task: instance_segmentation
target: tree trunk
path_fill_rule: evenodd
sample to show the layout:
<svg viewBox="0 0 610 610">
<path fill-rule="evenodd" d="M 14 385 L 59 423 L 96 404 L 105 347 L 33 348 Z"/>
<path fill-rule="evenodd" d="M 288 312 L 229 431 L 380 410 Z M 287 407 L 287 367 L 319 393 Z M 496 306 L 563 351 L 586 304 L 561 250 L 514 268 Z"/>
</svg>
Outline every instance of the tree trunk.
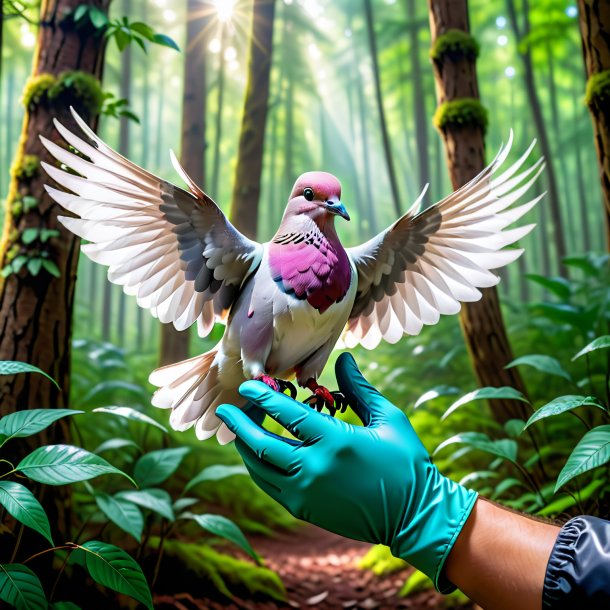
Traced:
<svg viewBox="0 0 610 610">
<path fill-rule="evenodd" d="M 586 100 L 592 118 L 603 198 L 607 248 L 610 249 L 610 105 L 608 101 L 610 94 L 608 83 L 610 75 L 610 3 L 606 0 L 578 0 L 580 28 L 582 39 L 582 46 L 588 82 Z"/>
<path fill-rule="evenodd" d="M 199 185 L 204 185 L 205 181 L 206 117 L 207 94 L 206 62 L 208 17 L 202 15 L 200 0 L 187 0 L 187 24 L 186 53 L 184 67 L 184 83 L 181 140 L 181 163 L 189 176 Z M 162 324 L 161 328 L 160 351 L 160 366 L 186 359 L 189 355 L 190 329 L 178 332 L 172 324 Z"/>
<path fill-rule="evenodd" d="M 252 238 L 256 238 L 257 230 L 265 131 L 268 108 L 270 77 L 272 62 L 272 46 L 275 6 L 275 0 L 254 0 L 253 8 L 252 27 L 249 46 L 248 81 L 244 105 L 230 217 L 232 222 L 239 231 Z"/>
<path fill-rule="evenodd" d="M 481 386 L 512 386 L 525 394 L 525 387 L 516 368 L 504 369 L 513 358 L 503 321 L 496 288 L 482 289 L 483 297 L 479 302 L 462 304 L 460 320 L 476 376 Z M 447 164 L 454 190 L 459 188 L 484 169 L 484 125 L 457 125 L 450 122 L 441 131 L 445 143 Z M 462 98 L 479 99 L 475 58 L 466 53 L 458 55 L 446 54 L 433 60 L 438 105 Z M 469 35 L 467 0 L 429 0 L 430 20 L 433 45 L 437 38 L 450 30 L 460 30 Z M 490 404 L 495 419 L 501 423 L 516 417 L 526 419 L 526 411 L 522 402 L 506 400 L 493 400 Z"/>
<path fill-rule="evenodd" d="M 560 262 L 567 254 L 560 204 L 560 200 L 554 161 L 554 156 L 545 124 L 541 104 L 536 87 L 532 56 L 529 46 L 519 53 L 524 69 L 524 82 L 541 150 L 546 162 L 546 175 L 548 183 L 548 192 L 547 199 L 550 209 L 556 255 L 559 260 L 559 271 L 561 275 L 565 275 L 565 268 Z M 522 29 L 518 21 L 514 0 L 506 0 L 507 9 L 512 27 L 519 45 L 530 33 L 529 12 L 529 0 L 523 0 L 522 11 L 524 24 Z"/>
<path fill-rule="evenodd" d="M 365 13 L 367 30 L 373 73 L 377 108 L 379 116 L 383 147 L 394 207 L 397 216 L 402 216 L 399 191 L 395 171 L 392 150 L 388 132 L 382 93 L 381 86 L 376 36 L 374 28 L 374 20 L 371 0 L 364 0 Z"/>
<path fill-rule="evenodd" d="M 224 102 L 225 78 L 226 65 L 224 56 L 226 44 L 227 28 L 226 24 L 220 23 L 221 29 L 217 91 L 216 119 L 215 123 L 213 171 L 211 186 L 211 195 L 218 200 L 220 197 L 218 190 L 221 160 L 220 155 L 220 149 L 222 137 L 222 131 L 223 123 L 222 119 Z"/>
<path fill-rule="evenodd" d="M 589 252 L 592 248 L 587 201 L 587 192 L 584 181 L 584 169 L 582 157 L 581 136 L 578 128 L 580 121 L 580 104 L 578 99 L 578 95 L 574 92 L 573 99 L 573 115 L 574 139 L 573 143 L 576 169 L 576 181 L 578 192 L 578 197 L 580 206 L 579 211 L 581 218 L 583 233 L 583 241 L 585 250 Z"/>
<path fill-rule="evenodd" d="M 411 21 L 409 29 L 411 73 L 411 80 L 413 96 L 413 106 L 417 152 L 417 162 L 419 173 L 419 190 L 430 182 L 428 138 L 428 121 L 425 108 L 425 96 L 421 66 L 421 55 L 419 37 L 419 28 L 417 24 L 417 9 L 415 0 L 407 0 L 406 4 L 408 17 Z M 430 201 L 430 188 L 421 202 L 426 207 Z"/>
</svg>

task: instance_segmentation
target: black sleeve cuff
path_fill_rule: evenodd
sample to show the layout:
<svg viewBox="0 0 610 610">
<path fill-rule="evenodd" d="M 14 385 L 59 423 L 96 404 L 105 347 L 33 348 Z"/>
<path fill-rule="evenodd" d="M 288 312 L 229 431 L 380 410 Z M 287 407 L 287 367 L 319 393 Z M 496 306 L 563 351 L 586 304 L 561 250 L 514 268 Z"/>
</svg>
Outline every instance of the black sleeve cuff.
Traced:
<svg viewBox="0 0 610 610">
<path fill-rule="evenodd" d="M 550 556 L 544 582 L 542 606 L 543 610 L 573 610 L 583 608 L 590 610 L 608 610 L 610 606 L 610 522 L 592 516 L 579 516 L 566 523 L 559 534 Z"/>
</svg>

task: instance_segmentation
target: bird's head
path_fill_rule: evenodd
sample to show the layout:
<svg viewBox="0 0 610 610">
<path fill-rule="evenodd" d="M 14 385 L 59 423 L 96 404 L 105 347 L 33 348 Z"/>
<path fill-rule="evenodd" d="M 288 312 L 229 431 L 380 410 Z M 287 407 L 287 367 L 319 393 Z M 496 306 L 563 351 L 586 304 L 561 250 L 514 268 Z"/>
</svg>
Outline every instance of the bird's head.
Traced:
<svg viewBox="0 0 610 610">
<path fill-rule="evenodd" d="M 332 222 L 335 216 L 340 216 L 349 221 L 350 217 L 341 200 L 341 185 L 338 179 L 328 172 L 305 172 L 297 180 L 292 190 L 286 210 L 286 216 L 295 216 L 303 214 L 315 221 L 318 225 L 323 226 L 328 222 Z"/>
</svg>

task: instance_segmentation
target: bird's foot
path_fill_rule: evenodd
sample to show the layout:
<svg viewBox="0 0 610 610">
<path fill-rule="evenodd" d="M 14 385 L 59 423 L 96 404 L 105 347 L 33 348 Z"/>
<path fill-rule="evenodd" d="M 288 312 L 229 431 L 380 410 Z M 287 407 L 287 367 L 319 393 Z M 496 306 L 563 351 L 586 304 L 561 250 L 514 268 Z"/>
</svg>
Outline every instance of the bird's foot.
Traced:
<svg viewBox="0 0 610 610">
<path fill-rule="evenodd" d="M 263 374 L 256 377 L 256 380 L 261 381 L 274 390 L 281 393 L 285 393 L 286 390 L 289 390 L 291 398 L 295 399 L 297 395 L 296 387 L 292 383 L 282 379 L 272 377 L 266 374 Z"/>
<path fill-rule="evenodd" d="M 344 394 L 338 391 L 331 392 L 326 388 L 318 384 L 315 380 L 311 379 L 304 386 L 312 391 L 312 396 L 305 400 L 305 403 L 321 412 L 325 406 L 332 417 L 339 410 L 344 413 L 348 405 L 347 400 Z"/>
</svg>

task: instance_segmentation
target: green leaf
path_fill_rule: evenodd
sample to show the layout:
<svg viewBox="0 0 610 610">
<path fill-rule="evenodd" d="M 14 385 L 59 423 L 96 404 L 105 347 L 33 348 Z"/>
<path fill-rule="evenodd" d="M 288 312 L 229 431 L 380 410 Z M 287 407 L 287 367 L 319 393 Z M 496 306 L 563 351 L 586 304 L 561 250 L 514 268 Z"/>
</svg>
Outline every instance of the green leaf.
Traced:
<svg viewBox="0 0 610 610">
<path fill-rule="evenodd" d="M 15 438 L 26 437 L 37 433 L 45 429 L 56 421 L 64 417 L 84 413 L 83 411 L 68 409 L 29 409 L 12 413 L 0 419 L 0 435 L 7 437 L 2 441 L 2 445 L 11 438 Z"/>
<path fill-rule="evenodd" d="M 28 527 L 35 530 L 43 536 L 53 545 L 48 518 L 44 509 L 30 490 L 18 483 L 9 481 L 0 481 L 0 505 L 4 507 L 11 516 Z"/>
<path fill-rule="evenodd" d="M 526 424 L 524 420 L 517 418 L 506 421 L 503 427 L 508 437 L 515 438 L 518 438 L 523 431 Z"/>
<path fill-rule="evenodd" d="M 87 14 L 89 7 L 85 4 L 79 4 L 74 11 L 74 20 L 76 21 L 80 21 Z"/>
<path fill-rule="evenodd" d="M 146 423 L 159 429 L 166 433 L 169 431 L 166 428 L 155 420 L 135 409 L 123 406 L 109 406 L 107 407 L 100 407 L 92 410 L 93 412 L 102 413 L 109 413 L 131 420 Z"/>
<path fill-rule="evenodd" d="M 594 263 L 589 255 L 582 256 L 578 256 L 564 257 L 562 260 L 563 264 L 568 266 L 575 267 L 580 269 L 588 276 L 592 277 L 597 276 L 598 270 Z"/>
<path fill-rule="evenodd" d="M 511 387 L 505 386 L 501 387 L 485 387 L 470 392 L 453 403 L 442 416 L 440 420 L 444 420 L 458 408 L 473 401 L 480 400 L 507 399 L 517 400 L 528 403 L 527 399 L 517 390 Z"/>
<path fill-rule="evenodd" d="M 101 382 L 94 386 L 80 401 L 81 404 L 87 404 L 94 400 L 101 401 L 113 396 L 114 392 L 123 392 L 139 398 L 149 404 L 149 394 L 144 388 L 138 385 L 117 379 L 114 379 Z"/>
<path fill-rule="evenodd" d="M 158 484 L 164 481 L 175 472 L 185 455 L 190 451 L 190 447 L 182 447 L 180 448 L 163 449 L 150 452 L 140 457 L 135 466 L 134 472 L 134 476 L 139 486 L 143 488 Z"/>
<path fill-rule="evenodd" d="M 104 28 L 108 25 L 109 21 L 108 17 L 106 13 L 94 6 L 90 6 L 88 9 L 90 19 L 95 28 L 99 30 Z"/>
<path fill-rule="evenodd" d="M 59 230 L 53 229 L 44 229 L 40 230 L 39 235 L 40 241 L 44 243 L 47 242 L 50 238 L 54 237 L 58 237 L 60 234 Z"/>
<path fill-rule="evenodd" d="M 154 31 L 148 24 L 141 22 L 134 22 L 129 24 L 130 29 L 137 33 L 141 35 L 148 40 L 152 40 L 154 36 Z"/>
<path fill-rule="evenodd" d="M 531 366 L 537 370 L 545 373 L 561 377 L 571 382 L 571 377 L 569 373 L 562 368 L 560 361 L 553 357 L 545 355 L 533 354 L 535 355 L 525 355 L 514 360 L 503 368 L 507 369 L 521 365 Z"/>
<path fill-rule="evenodd" d="M 53 485 L 60 485 L 87 480 L 105 474 L 119 474 L 134 482 L 129 476 L 109 463 L 101 457 L 80 448 L 68 445 L 49 445 L 38 448 L 21 460 L 21 461 L 15 470 L 38 482 Z"/>
<path fill-rule="evenodd" d="M 109 439 L 100 444 L 93 452 L 97 454 L 110 450 L 122 449 L 128 447 L 133 447 L 140 451 L 142 450 L 135 442 L 127 439 L 113 438 L 114 439 Z"/>
<path fill-rule="evenodd" d="M 446 385 L 439 385 L 429 390 L 420 396 L 415 403 L 413 408 L 416 409 L 427 402 L 441 396 L 455 395 L 459 394 L 459 389 L 455 387 Z"/>
<path fill-rule="evenodd" d="M 189 481 L 184 488 L 185 493 L 203 481 L 214 481 L 226 478 L 238 474 L 245 475 L 249 474 L 244 465 L 213 465 L 203 469 L 203 470 Z"/>
<path fill-rule="evenodd" d="M 46 259 L 42 259 L 42 266 L 48 273 L 57 278 L 61 277 L 61 273 L 57 265 L 53 261 Z"/>
<path fill-rule="evenodd" d="M 587 432 L 573 450 L 559 476 L 555 488 L 555 493 L 567 483 L 574 478 L 597 467 L 604 465 L 610 461 L 610 425 L 601 425 Z"/>
<path fill-rule="evenodd" d="M 151 41 L 156 44 L 170 48 L 180 52 L 180 48 L 174 40 L 168 36 L 163 34 L 157 33 L 152 37 Z"/>
<path fill-rule="evenodd" d="M 132 503 L 122 499 L 114 497 L 102 492 L 95 492 L 94 497 L 97 505 L 107 518 L 121 529 L 134 537 L 139 542 L 140 542 L 144 525 L 144 518 L 139 508 Z"/>
<path fill-rule="evenodd" d="M 517 453 L 518 447 L 517 442 L 511 439 L 506 439 L 492 440 L 485 433 L 471 432 L 464 432 L 456 435 L 442 442 L 433 453 L 435 455 L 444 448 L 453 444 L 463 444 L 476 449 L 508 461 L 517 465 Z"/>
<path fill-rule="evenodd" d="M 21 242 L 26 245 L 33 243 L 39 236 L 40 231 L 39 228 L 34 228 L 30 227 L 23 230 L 21 237 Z"/>
<path fill-rule="evenodd" d="M 549 278 L 544 276 L 533 274 L 527 274 L 526 278 L 542 286 L 562 299 L 567 299 L 570 297 L 572 290 L 572 286 L 569 280 L 559 277 L 555 277 Z"/>
<path fill-rule="evenodd" d="M 24 362 L 14 361 L 0 361 L 0 375 L 13 375 L 23 373 L 37 373 L 41 374 L 54 383 L 57 388 L 61 389 L 58 383 L 46 373 L 37 367 Z"/>
<path fill-rule="evenodd" d="M 84 543 L 81 547 L 86 553 L 85 565 L 94 581 L 113 590 L 127 595 L 144 604 L 149 610 L 153 610 L 152 597 L 148 585 L 140 567 L 134 559 L 123 550 L 113 545 L 98 541 L 91 541 Z"/>
<path fill-rule="evenodd" d="M 586 354 L 597 350 L 610 348 L 610 335 L 604 335 L 597 338 L 590 343 L 577 353 L 572 359 L 573 361 L 581 357 Z"/>
<path fill-rule="evenodd" d="M 523 482 L 513 477 L 508 478 L 504 479 L 496 486 L 493 494 L 492 499 L 496 499 L 505 493 L 510 489 L 517 486 L 525 488 L 525 486 Z"/>
<path fill-rule="evenodd" d="M 565 395 L 556 398 L 539 409 L 531 416 L 525 426 L 524 430 L 534 423 L 542 419 L 572 410 L 582 406 L 594 406 L 606 412 L 605 408 L 599 403 L 595 397 L 591 396 Z"/>
<path fill-rule="evenodd" d="M 33 258 L 28 261 L 27 266 L 28 271 L 34 276 L 38 275 L 41 269 L 42 265 L 42 258 Z"/>
<path fill-rule="evenodd" d="M 115 40 L 118 48 L 121 53 L 129 43 L 131 39 L 129 35 L 124 32 L 123 29 L 117 29 L 114 33 Z"/>
<path fill-rule="evenodd" d="M 27 262 L 28 258 L 24 255 L 18 255 L 12 262 L 12 269 L 15 274 L 19 273 L 19 272 Z"/>
<path fill-rule="evenodd" d="M 198 498 L 182 497 L 184 498 L 178 498 L 173 504 L 173 509 L 175 513 L 180 513 L 184 510 L 196 504 L 200 501 Z"/>
<path fill-rule="evenodd" d="M 53 604 L 52 604 L 51 608 L 54 610 L 81 610 L 81 608 L 77 605 L 72 602 L 68 601 L 60 601 L 62 602 L 57 602 Z"/>
<path fill-rule="evenodd" d="M 547 517 L 549 516 L 554 517 L 587 500 L 597 492 L 606 482 L 602 479 L 595 479 L 584 488 L 573 495 L 564 495 L 546 506 L 537 512 L 538 515 Z"/>
<path fill-rule="evenodd" d="M 173 522 L 175 518 L 171 497 L 168 492 L 162 489 L 152 488 L 151 489 L 122 491 L 117 493 L 116 497 L 140 506 L 152 511 Z"/>
<path fill-rule="evenodd" d="M 47 602 L 43 588 L 37 576 L 26 566 L 19 564 L 0 564 L 0 600 L 9 604 L 19 610 L 47 610 Z"/>
<path fill-rule="evenodd" d="M 192 519 L 200 525 L 204 529 L 215 535 L 226 539 L 237 545 L 258 563 L 260 564 L 260 559 L 247 540 L 240 528 L 231 520 L 221 515 L 207 514 L 198 515 L 192 514 L 186 514 L 185 517 Z"/>
</svg>

